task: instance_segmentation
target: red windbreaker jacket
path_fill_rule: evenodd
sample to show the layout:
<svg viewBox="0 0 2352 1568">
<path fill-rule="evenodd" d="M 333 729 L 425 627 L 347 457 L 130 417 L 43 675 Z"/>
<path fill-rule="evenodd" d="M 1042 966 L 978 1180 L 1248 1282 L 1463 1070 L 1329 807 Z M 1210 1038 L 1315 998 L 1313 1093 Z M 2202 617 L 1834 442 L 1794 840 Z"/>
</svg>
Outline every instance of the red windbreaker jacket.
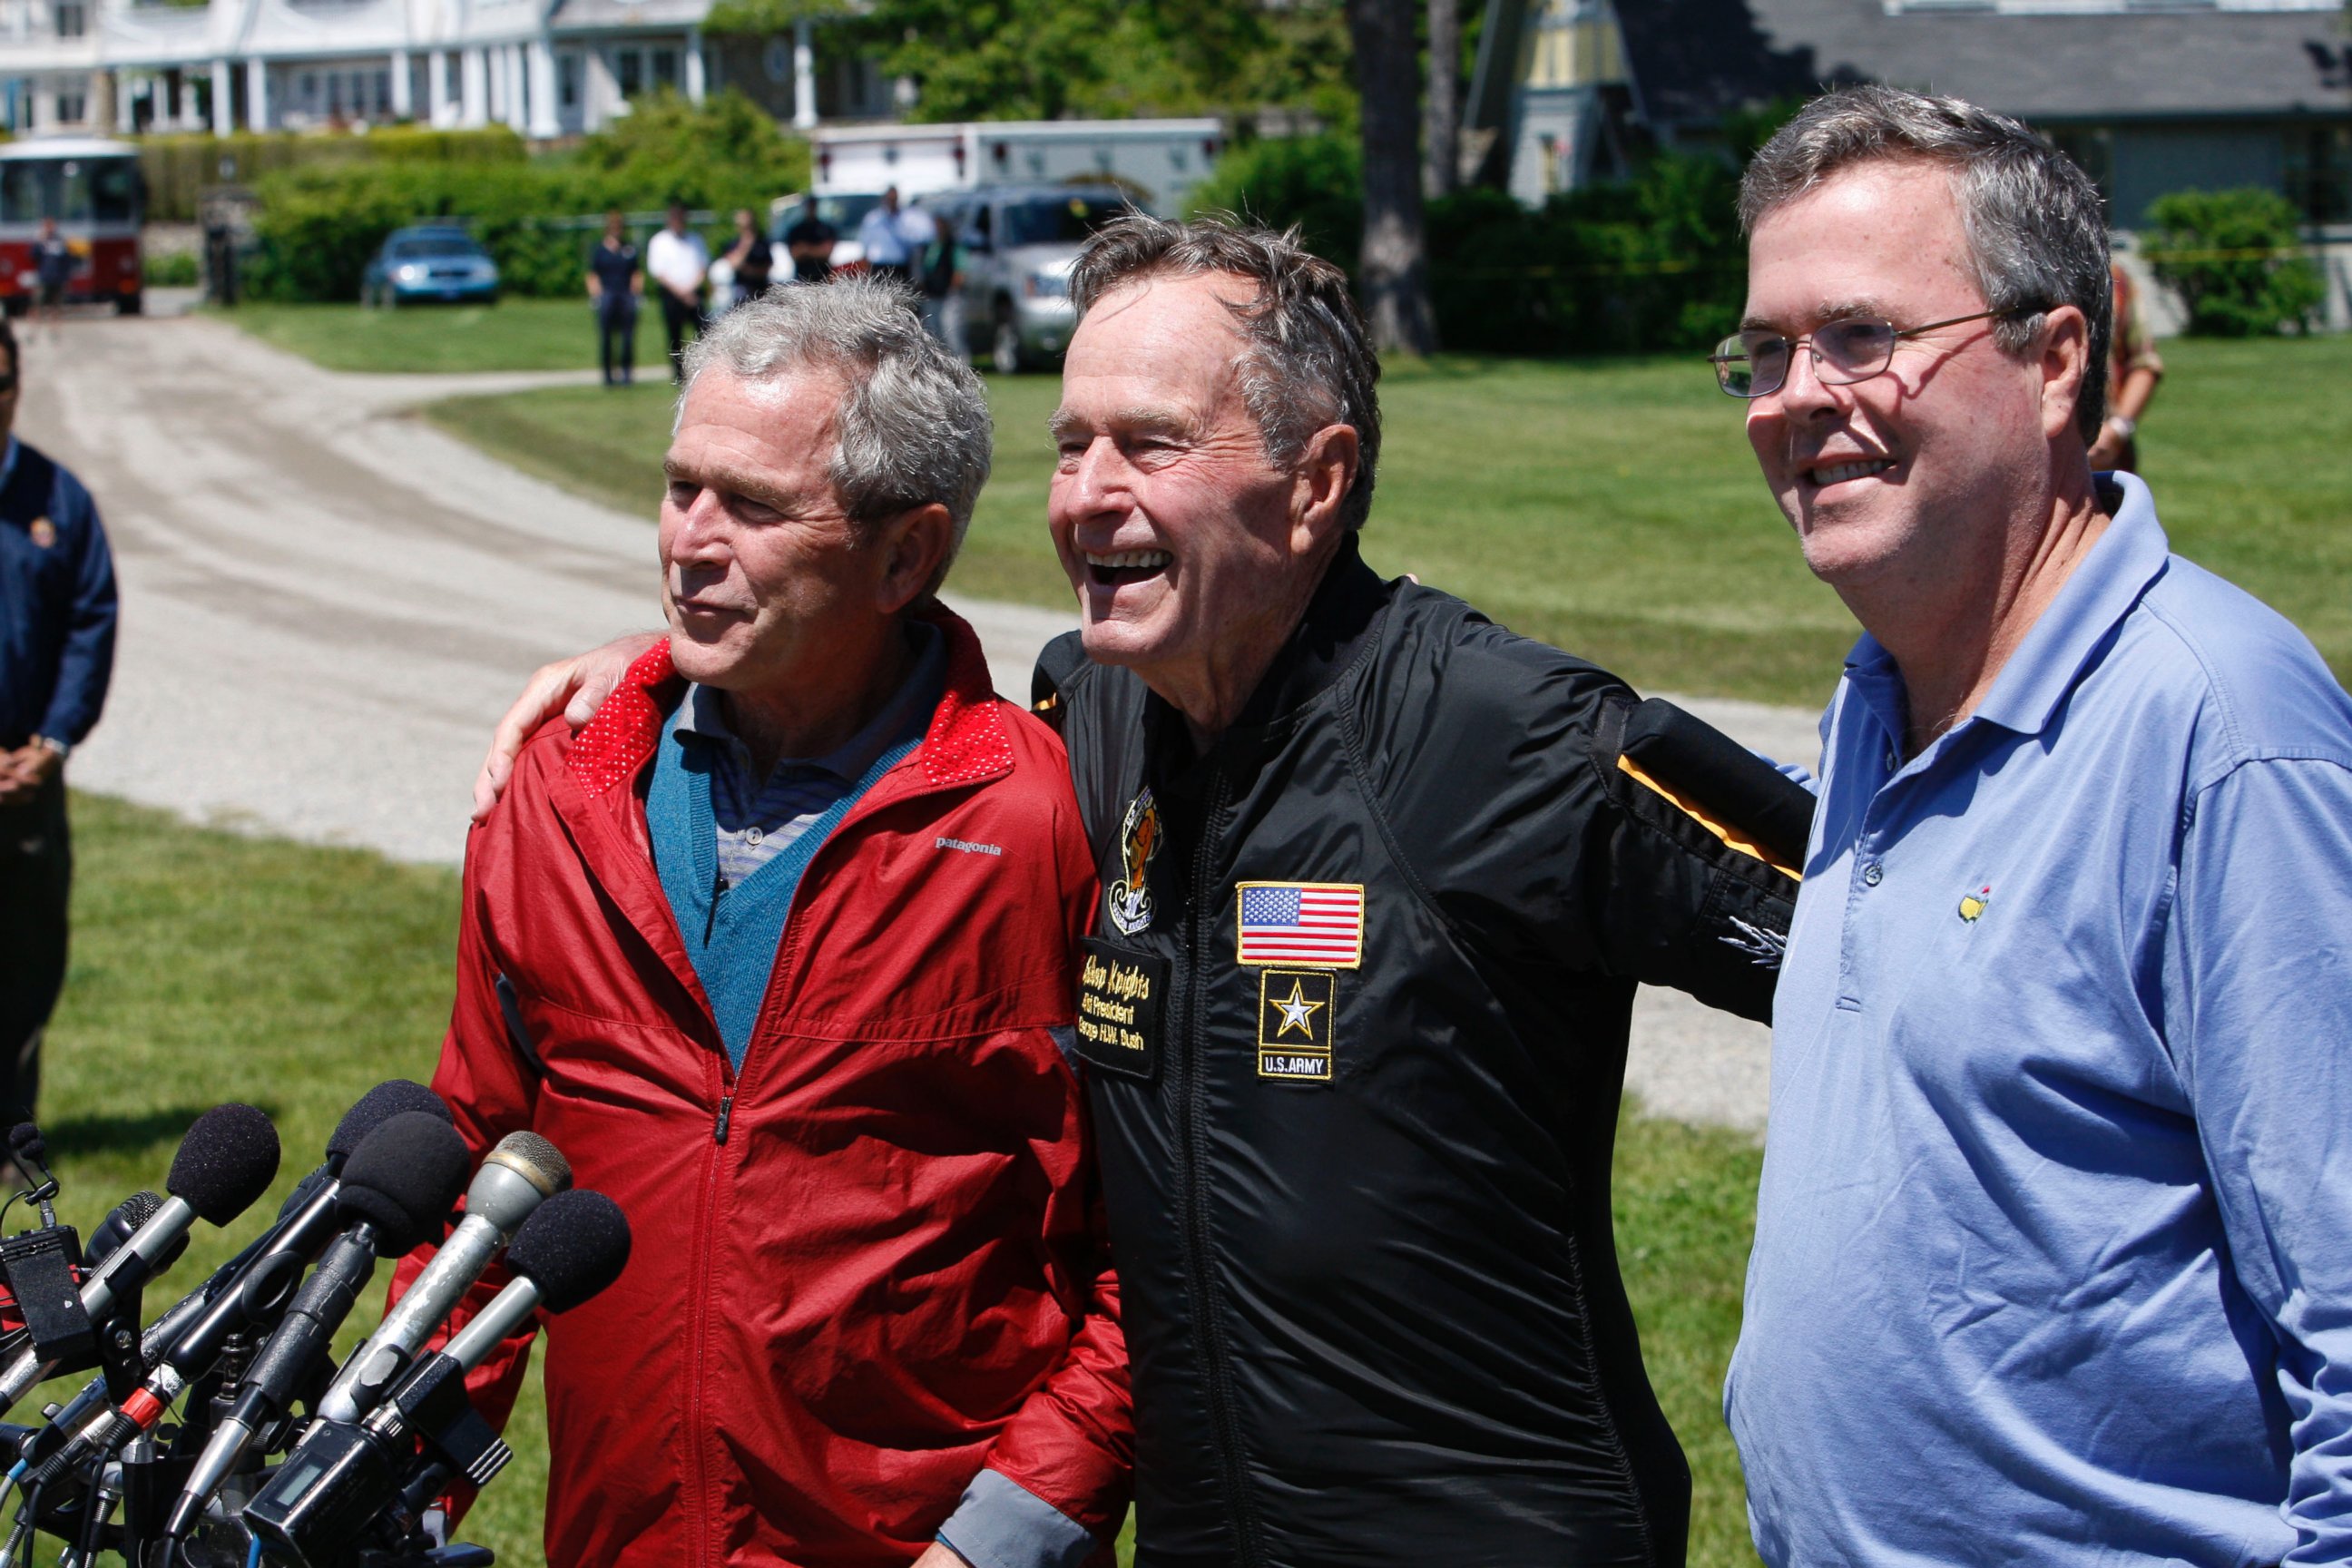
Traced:
<svg viewBox="0 0 2352 1568">
<path fill-rule="evenodd" d="M 1103 1563 L 1127 1502 L 1131 1448 L 1128 1371 L 1078 1085 L 1056 1039 L 1074 1016 L 1073 950 L 1093 901 L 1091 861 L 1058 740 L 992 690 L 971 629 L 946 612 L 947 689 L 920 744 L 872 787 L 821 847 L 801 880 L 740 1074 L 733 1073 L 652 862 L 643 795 L 665 710 L 680 698 L 666 644 L 648 654 L 576 739 L 554 722 L 528 743 L 503 802 L 468 845 L 455 1013 L 435 1082 L 478 1155 L 517 1128 L 541 1132 L 630 1217 L 634 1256 L 616 1286 L 546 1327 L 551 1461 L 545 1536 L 550 1563 L 898 1568 L 919 1555 L 980 1468 L 996 1469 L 1094 1532 Z M 474 1373 L 476 1401 L 496 1424 L 509 1414 L 530 1354 L 522 1335 Z"/>
</svg>

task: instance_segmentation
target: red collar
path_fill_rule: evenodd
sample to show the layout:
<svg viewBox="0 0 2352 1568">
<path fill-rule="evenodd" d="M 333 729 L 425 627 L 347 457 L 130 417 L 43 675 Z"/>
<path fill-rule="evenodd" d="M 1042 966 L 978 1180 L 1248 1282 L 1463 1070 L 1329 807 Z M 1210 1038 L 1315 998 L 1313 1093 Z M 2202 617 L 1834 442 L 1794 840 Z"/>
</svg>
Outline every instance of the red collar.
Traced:
<svg viewBox="0 0 2352 1568">
<path fill-rule="evenodd" d="M 929 787 L 945 787 L 975 782 L 1009 773 L 1014 762 L 1011 741 L 977 637 L 962 618 L 936 604 L 920 617 L 940 627 L 948 641 L 944 695 L 910 763 L 920 766 Z M 667 637 L 635 661 L 588 725 L 572 741 L 567 766 L 584 795 L 593 799 L 619 784 L 632 782 L 655 752 L 667 714 L 682 695 L 676 675 Z"/>
</svg>

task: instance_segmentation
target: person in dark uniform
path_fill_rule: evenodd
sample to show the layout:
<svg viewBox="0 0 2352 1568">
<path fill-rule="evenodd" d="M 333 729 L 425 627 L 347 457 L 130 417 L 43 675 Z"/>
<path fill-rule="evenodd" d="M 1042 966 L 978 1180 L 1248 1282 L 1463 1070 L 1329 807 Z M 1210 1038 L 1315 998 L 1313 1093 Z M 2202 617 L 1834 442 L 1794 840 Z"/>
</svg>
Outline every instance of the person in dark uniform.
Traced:
<svg viewBox="0 0 2352 1568">
<path fill-rule="evenodd" d="M 603 380 L 605 385 L 627 384 L 633 380 L 635 328 L 642 300 L 645 275 L 637 248 L 626 239 L 625 216 L 616 209 L 607 214 L 604 237 L 590 255 L 585 284 L 596 315 Z"/>
<path fill-rule="evenodd" d="M 0 326 L 0 1114 L 14 1121 L 36 1113 L 41 1039 L 66 974 L 68 908 L 71 869 L 64 774 L 67 758 L 100 719 L 111 668 L 117 603 L 110 555 L 96 507 L 76 477 L 10 433 L 18 400 L 20 357 L 12 331 Z"/>
<path fill-rule="evenodd" d="M 1522 1568 L 1532 1563 L 1678 1565 L 1687 1537 L 1690 1474 L 1650 1389 L 1615 1258 L 1609 1202 L 1612 1148 L 1636 984 L 1668 984 L 1754 1020 L 1769 1017 L 1812 797 L 1726 737 L 1570 655 L 1507 632 L 1454 597 L 1374 572 L 1359 552 L 1380 445 L 1376 360 L 1343 274 L 1280 235 L 1129 216 L 1105 228 L 1072 278 L 1080 320 L 1066 365 L 1048 521 L 1081 605 L 1082 629 L 1047 647 L 1034 706 L 1062 730 L 1099 881 L 1073 1042 L 1087 1076 L 1135 1382 L 1139 1568 Z M 582 685 L 607 690 L 632 652 L 627 643 L 542 673 L 506 721 L 477 798 L 493 792 L 510 748 Z"/>
<path fill-rule="evenodd" d="M 765 293 L 772 281 L 772 252 L 751 209 L 740 209 L 734 214 L 735 238 L 724 257 L 732 270 L 730 306 L 747 302 Z"/>
<path fill-rule="evenodd" d="M 74 268 L 74 258 L 69 243 L 61 236 L 56 218 L 43 216 L 31 248 L 34 261 L 39 321 L 48 327 L 53 336 L 61 319 L 62 307 Z"/>
<path fill-rule="evenodd" d="M 815 196 L 804 197 L 797 220 L 785 231 L 784 241 L 798 281 L 807 283 L 825 282 L 831 273 L 830 257 L 838 240 L 838 231 L 820 216 Z"/>
</svg>

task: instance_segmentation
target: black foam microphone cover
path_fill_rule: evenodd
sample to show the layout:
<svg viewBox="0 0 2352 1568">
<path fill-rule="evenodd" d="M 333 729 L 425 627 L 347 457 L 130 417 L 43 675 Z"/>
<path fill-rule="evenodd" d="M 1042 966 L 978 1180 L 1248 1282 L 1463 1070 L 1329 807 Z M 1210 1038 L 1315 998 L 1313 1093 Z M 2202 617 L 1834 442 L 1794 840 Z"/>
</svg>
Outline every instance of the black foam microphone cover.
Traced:
<svg viewBox="0 0 2352 1568">
<path fill-rule="evenodd" d="M 186 1201 L 205 1221 L 218 1227 L 229 1224 L 266 1191 L 275 1178 L 281 1156 L 277 1131 L 266 1114 L 253 1106 L 232 1102 L 207 1110 L 191 1127 L 173 1159 L 164 1185 L 169 1193 Z"/>
<path fill-rule="evenodd" d="M 567 1311 L 596 1295 L 615 1281 L 627 1263 L 631 1247 L 630 1226 L 618 1205 L 605 1194 L 588 1189 L 575 1189 L 551 1195 L 526 1219 L 507 1249 L 504 1261 L 510 1273 L 530 1278 L 539 1289 L 541 1306 L 552 1314 Z"/>
<path fill-rule="evenodd" d="M 450 1123 L 424 1111 L 404 1111 L 388 1118 L 360 1143 L 344 1165 L 336 1207 L 347 1225 L 364 1218 L 376 1226 L 378 1255 L 389 1258 L 404 1254 L 429 1237 L 434 1238 L 464 1192 L 471 1161 L 462 1139 Z"/>
<path fill-rule="evenodd" d="M 13 1153 L 37 1163 L 46 1165 L 47 1152 L 45 1140 L 35 1122 L 24 1121 L 13 1127 L 8 1135 L 8 1143 Z"/>
<path fill-rule="evenodd" d="M 353 1104 L 341 1119 L 325 1147 L 328 1165 L 338 1173 L 348 1158 L 375 1129 L 394 1115 L 414 1111 L 430 1114 L 447 1123 L 455 1119 L 446 1102 L 429 1088 L 411 1080 L 397 1079 L 379 1083 Z"/>
</svg>

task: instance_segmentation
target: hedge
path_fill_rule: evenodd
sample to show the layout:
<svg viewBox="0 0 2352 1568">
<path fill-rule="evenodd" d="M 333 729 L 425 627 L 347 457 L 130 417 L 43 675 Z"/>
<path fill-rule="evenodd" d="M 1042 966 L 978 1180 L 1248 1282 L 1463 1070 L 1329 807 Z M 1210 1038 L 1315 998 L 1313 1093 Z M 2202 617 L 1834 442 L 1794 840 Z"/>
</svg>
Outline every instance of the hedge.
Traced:
<svg viewBox="0 0 2352 1568">
<path fill-rule="evenodd" d="M 1563 192 L 1532 211 L 1501 191 L 1475 189 L 1428 204 L 1425 217 L 1432 300 L 1443 344 L 1450 350 L 1543 354 L 1705 348 L 1734 330 L 1744 298 L 1746 252 L 1736 222 L 1737 177 L 1729 157 L 1660 153 L 1633 179 Z M 1194 212 L 1226 210 L 1277 227 L 1297 223 L 1309 247 L 1353 273 L 1361 228 L 1360 162 L 1351 140 L 1326 136 L 1266 140 L 1230 152 L 1192 197 Z"/>
<path fill-rule="evenodd" d="M 141 164 L 148 188 L 148 216 L 159 221 L 188 222 L 196 219 L 198 191 L 215 184 L 257 184 L 270 174 L 299 168 L 396 163 L 521 163 L 528 155 L 525 141 L 506 125 L 447 132 L 403 125 L 376 128 L 365 133 L 239 132 L 224 138 L 205 134 L 147 135 L 139 140 Z"/>
<path fill-rule="evenodd" d="M 2186 190 L 2163 196 L 2150 205 L 2151 228 L 2142 236 L 2143 252 L 2158 279 L 2179 295 L 2188 312 L 2188 330 L 2191 335 L 2242 337 L 2310 331 L 2326 300 L 2322 273 L 2302 246 L 2297 211 L 2275 192 L 2251 187 L 2219 191 Z"/>
<path fill-rule="evenodd" d="M 561 296 L 581 292 L 586 256 L 607 209 L 649 215 L 673 200 L 717 216 L 719 230 L 734 208 L 749 207 L 764 218 L 769 200 L 806 184 L 809 163 L 806 143 L 782 134 L 763 112 L 735 94 L 723 94 L 697 108 L 668 95 L 639 101 L 633 113 L 572 153 L 509 162 L 411 161 L 296 166 L 260 182 L 256 252 L 246 273 L 247 290 L 257 299 L 295 301 L 356 300 L 365 265 L 393 229 L 425 219 L 464 219 L 499 263 L 504 289 L 521 295 Z"/>
</svg>

